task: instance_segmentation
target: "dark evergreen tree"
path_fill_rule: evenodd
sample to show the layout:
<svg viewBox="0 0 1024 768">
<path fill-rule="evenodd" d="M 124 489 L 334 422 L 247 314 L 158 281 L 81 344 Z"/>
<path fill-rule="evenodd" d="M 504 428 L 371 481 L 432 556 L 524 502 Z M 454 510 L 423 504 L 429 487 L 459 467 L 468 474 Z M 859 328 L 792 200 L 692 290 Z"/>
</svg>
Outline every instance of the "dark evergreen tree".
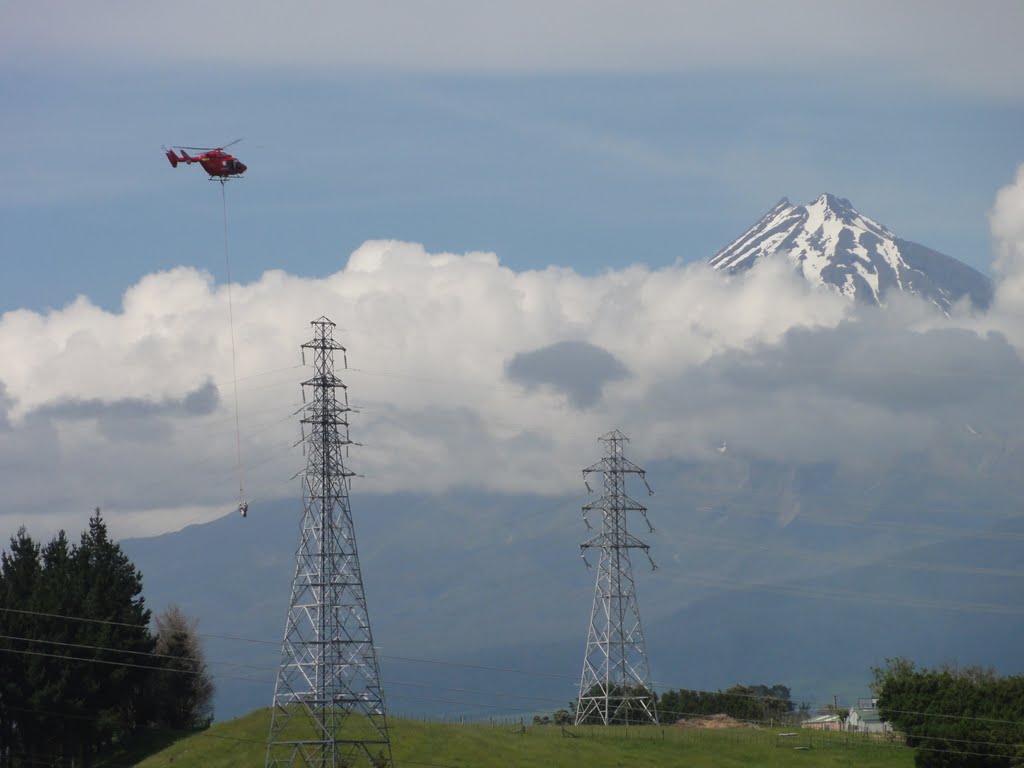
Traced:
<svg viewBox="0 0 1024 768">
<path fill-rule="evenodd" d="M 130 736 L 145 719 L 145 699 L 151 667 L 155 642 L 148 629 L 151 614 L 142 595 L 142 576 L 116 543 L 111 540 L 98 507 L 82 537 L 74 558 L 74 576 L 82 586 L 82 614 L 91 620 L 83 624 L 82 644 L 92 647 L 85 653 L 94 663 L 82 665 L 83 675 L 79 692 L 83 707 L 92 714 L 94 726 L 81 745 L 83 760 L 87 761 L 90 755 Z"/>
<path fill-rule="evenodd" d="M 50 756 L 70 759 L 78 754 L 78 745 L 89 728 L 90 715 L 79 693 L 83 678 L 89 673 L 84 664 L 72 661 L 82 654 L 78 647 L 83 641 L 82 622 L 67 620 L 64 616 L 83 616 L 81 585 L 75 574 L 75 549 L 69 543 L 63 530 L 41 550 L 42 566 L 33 587 L 31 601 L 35 624 L 35 645 L 45 654 L 31 657 L 28 669 L 30 700 L 36 718 L 47 737 L 43 747 Z"/>
<path fill-rule="evenodd" d="M 4 693 L 4 685 L 0 682 L 0 768 L 6 768 L 9 763 L 8 755 L 9 749 L 9 744 L 13 737 L 11 717 L 5 702 Z M 0 680 L 5 680 L 9 674 L 10 660 L 11 654 L 5 649 L 9 647 L 6 639 L 0 637 Z M 8 614 L 5 610 L 6 604 L 6 583 L 2 566 L 0 569 L 0 626 L 7 627 Z"/>
<path fill-rule="evenodd" d="M 10 541 L 10 553 L 0 553 L 0 606 L 3 616 L 4 638 L 0 638 L 0 755 L 7 765 L 14 765 L 16 759 L 32 760 L 41 737 L 40 727 L 30 717 L 29 685 L 28 674 L 30 656 L 26 652 L 26 643 L 16 638 L 32 638 L 35 632 L 35 618 L 29 614 L 32 592 L 40 570 L 39 547 L 22 527 Z"/>
<path fill-rule="evenodd" d="M 37 764 L 64 765 L 86 768 L 115 743 L 123 744 L 148 717 L 144 707 L 156 661 L 152 654 L 155 642 L 149 630 L 150 613 L 143 601 L 141 575 L 110 536 L 98 508 L 78 546 L 71 545 L 62 531 L 42 551 L 22 527 L 10 543 L 10 551 L 0 553 L 0 751 L 0 768 L 20 768 Z"/>
</svg>

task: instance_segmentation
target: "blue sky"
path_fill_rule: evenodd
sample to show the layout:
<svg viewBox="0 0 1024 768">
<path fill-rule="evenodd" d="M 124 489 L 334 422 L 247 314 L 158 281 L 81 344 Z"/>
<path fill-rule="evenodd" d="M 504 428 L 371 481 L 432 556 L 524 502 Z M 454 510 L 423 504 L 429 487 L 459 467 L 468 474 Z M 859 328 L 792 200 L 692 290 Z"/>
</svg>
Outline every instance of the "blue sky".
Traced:
<svg viewBox="0 0 1024 768">
<path fill-rule="evenodd" d="M 1018 52 L 1024 12 L 1018 3 L 988 2 L 983 13 L 953 2 L 773 3 L 565 2 L 331 4 L 185 0 L 172 10 L 119 1 L 18 3 L 0 2 L 0 134 L 6 147 L 0 185 L 0 476 L 11 497 L 1 528 L 14 531 L 29 513 L 45 533 L 100 503 L 119 534 L 158 532 L 222 514 L 234 505 L 233 381 L 219 187 L 195 167 L 170 168 L 160 145 L 214 145 L 244 138 L 234 149 L 251 170 L 227 186 L 243 459 L 255 494 L 280 498 L 295 492 L 286 482 L 297 469 L 298 349 L 314 316 L 330 315 L 353 352 L 352 394 L 362 409 L 356 431 L 367 490 L 381 492 L 469 487 L 565 493 L 589 459 L 594 437 L 614 427 L 651 436 L 635 445 L 639 459 L 712 457 L 720 444 L 774 460 L 804 461 L 807 451 L 842 461 L 884 436 L 892 450 L 916 451 L 943 431 L 963 432 L 963 413 L 904 414 L 886 400 L 870 400 L 855 419 L 839 389 L 808 405 L 797 386 L 772 398 L 731 398 L 723 387 L 702 388 L 702 368 L 730 353 L 780 354 L 792 328 L 843 328 L 852 308 L 769 269 L 728 283 L 696 268 L 785 196 L 798 203 L 835 192 L 899 234 L 991 272 L 990 212 L 1004 189 L 999 230 L 1012 268 L 1022 215 L 1014 204 L 1021 191 L 1024 59 Z M 591 351 L 623 376 L 586 387 L 586 401 L 508 376 L 512 360 L 553 360 L 566 341 Z M 988 315 L 941 320 L 896 307 L 886 315 L 893 328 L 999 330 L 1017 350 L 1024 335 L 1009 287 Z M 981 402 L 964 403 L 973 430 L 1005 429 L 1002 418 Z M 820 411 L 810 435 L 792 429 L 793 420 Z M 187 492 L 169 478 L 193 477 Z"/>
<path fill-rule="evenodd" d="M 1012 74 L 999 59 L 999 30 L 1022 21 L 1012 4 L 992 4 L 980 30 L 963 23 L 929 28 L 926 4 L 904 4 L 918 13 L 880 13 L 876 24 L 896 29 L 889 38 L 851 29 L 861 48 L 829 29 L 859 20 L 822 17 L 818 43 L 785 31 L 813 19 L 812 4 L 781 3 L 769 29 L 779 48 L 747 29 L 730 29 L 728 8 L 716 17 L 690 6 L 602 4 L 571 41 L 551 36 L 516 54 L 515 34 L 544 19 L 541 5 L 496 6 L 497 22 L 510 24 L 508 49 L 439 60 L 430 47 L 409 42 L 432 36 L 441 50 L 485 35 L 487 19 L 473 18 L 469 30 L 452 30 L 465 4 L 443 3 L 422 36 L 394 26 L 404 13 L 414 27 L 421 13 L 400 3 L 362 19 L 369 41 L 348 59 L 333 59 L 328 33 L 304 52 L 301 35 L 273 29 L 272 20 L 223 2 L 204 13 L 214 30 L 223 22 L 250 42 L 237 48 L 211 40 L 212 31 L 104 2 L 94 12 L 107 24 L 91 26 L 71 4 L 43 3 L 68 34 L 40 32 L 46 14 L 9 5 L 8 52 L 0 61 L 1 128 L 8 150 L 0 186 L 0 249 L 4 261 L 0 309 L 61 307 L 81 292 L 105 308 L 117 308 L 123 291 L 145 274 L 183 264 L 205 268 L 223 281 L 218 191 L 197 168 L 171 169 L 160 153 L 160 144 L 214 145 L 245 137 L 235 149 L 252 170 L 229 190 L 233 275 L 245 282 L 274 267 L 310 277 L 333 273 L 366 239 L 393 238 L 422 243 L 431 251 L 491 250 L 513 270 L 559 265 L 590 273 L 639 261 L 652 266 L 709 258 L 784 195 L 803 203 L 826 191 L 850 198 L 859 209 L 898 233 L 988 271 L 991 253 L 986 215 L 997 189 L 1010 181 L 1021 156 L 1024 101 L 1000 84 Z M 345 13 L 302 3 L 304 24 L 338 25 L 337 47 L 344 47 Z M 684 27 L 694 15 L 704 18 L 708 36 L 691 59 L 679 57 L 670 45 L 697 47 L 698 38 Z M 665 34 L 642 22 L 644 10 L 681 26 Z M 964 59 L 936 72 L 929 60 L 941 56 Z M 33 34 L 44 36 L 36 48 L 17 44 Z M 631 65 L 638 52 L 653 50 L 641 67 Z M 605 35 L 621 24 L 621 46 Z M 144 51 L 147 36 L 166 49 Z M 277 48 L 261 57 L 262 41 Z M 577 58 L 556 55 L 567 46 Z"/>
</svg>

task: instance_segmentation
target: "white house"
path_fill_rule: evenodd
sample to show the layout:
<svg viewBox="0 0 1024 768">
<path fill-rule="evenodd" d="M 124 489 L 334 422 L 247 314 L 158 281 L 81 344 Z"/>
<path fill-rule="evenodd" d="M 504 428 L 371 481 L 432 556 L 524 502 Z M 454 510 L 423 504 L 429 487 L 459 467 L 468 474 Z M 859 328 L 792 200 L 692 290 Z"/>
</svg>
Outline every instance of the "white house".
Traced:
<svg viewBox="0 0 1024 768">
<path fill-rule="evenodd" d="M 851 732 L 870 733 L 887 733 L 891 732 L 890 724 L 881 720 L 879 712 L 875 707 L 850 708 L 847 720 L 847 730 Z"/>
</svg>

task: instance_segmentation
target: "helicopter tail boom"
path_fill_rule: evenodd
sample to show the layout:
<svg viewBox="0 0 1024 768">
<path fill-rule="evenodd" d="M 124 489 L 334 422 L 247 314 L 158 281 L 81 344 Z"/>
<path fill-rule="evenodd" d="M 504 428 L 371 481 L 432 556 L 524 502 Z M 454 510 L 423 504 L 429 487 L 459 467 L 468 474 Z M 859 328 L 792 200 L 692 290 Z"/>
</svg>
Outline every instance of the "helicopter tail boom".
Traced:
<svg viewBox="0 0 1024 768">
<path fill-rule="evenodd" d="M 183 163 L 190 164 L 194 162 L 197 162 L 198 158 L 192 157 L 183 149 L 180 150 L 180 156 L 176 154 L 173 149 L 166 150 L 166 156 L 173 167 L 176 168 L 179 163 Z"/>
</svg>

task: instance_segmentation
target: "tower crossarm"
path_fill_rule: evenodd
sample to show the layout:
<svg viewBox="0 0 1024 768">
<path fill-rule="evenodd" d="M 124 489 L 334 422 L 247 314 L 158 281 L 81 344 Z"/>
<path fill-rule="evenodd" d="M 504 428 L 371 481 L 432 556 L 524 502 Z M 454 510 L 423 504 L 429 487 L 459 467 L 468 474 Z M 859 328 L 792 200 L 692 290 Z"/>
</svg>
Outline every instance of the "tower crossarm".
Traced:
<svg viewBox="0 0 1024 768">
<path fill-rule="evenodd" d="M 645 513 L 648 509 L 629 497 L 624 495 L 617 498 L 604 496 L 582 507 L 585 512 L 598 511 L 611 513 L 612 512 L 636 512 Z"/>
<path fill-rule="evenodd" d="M 317 337 L 312 340 L 301 345 L 302 349 L 325 350 L 339 351 L 346 352 L 347 350 L 344 346 L 329 337 Z M 332 328 L 335 324 L 331 323 Z"/>
<path fill-rule="evenodd" d="M 628 533 L 624 533 L 616 535 L 614 532 L 603 532 L 596 535 L 590 539 L 580 544 L 581 550 L 593 548 L 626 549 L 639 549 L 645 552 L 649 552 L 650 546 L 633 535 Z"/>
<path fill-rule="evenodd" d="M 636 474 L 645 479 L 646 471 L 637 465 L 623 457 L 606 457 L 584 469 L 583 470 L 584 477 L 590 473 L 616 471 L 623 473 Z"/>
<path fill-rule="evenodd" d="M 320 376 L 316 376 L 302 382 L 302 386 L 326 388 L 324 387 L 348 389 L 344 382 L 332 373 Z"/>
<path fill-rule="evenodd" d="M 321 404 L 313 403 L 306 406 L 305 410 L 305 414 L 300 421 L 305 424 L 320 424 L 326 420 L 333 424 L 339 424 L 343 426 L 347 426 L 347 418 L 346 414 L 350 412 L 350 408 L 334 403 L 329 403 Z"/>
</svg>

